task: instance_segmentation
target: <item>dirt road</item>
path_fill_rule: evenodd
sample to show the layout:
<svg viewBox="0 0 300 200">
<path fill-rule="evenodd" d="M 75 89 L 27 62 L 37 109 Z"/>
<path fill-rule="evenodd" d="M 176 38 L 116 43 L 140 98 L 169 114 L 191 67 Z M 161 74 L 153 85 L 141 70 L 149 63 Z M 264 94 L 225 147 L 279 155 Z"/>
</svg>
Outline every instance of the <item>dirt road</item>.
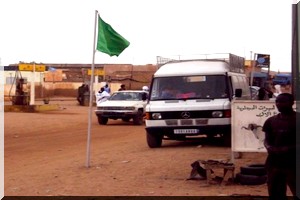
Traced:
<svg viewBox="0 0 300 200">
<path fill-rule="evenodd" d="M 105 126 L 98 125 L 96 117 L 93 113 L 92 121 L 90 154 L 90 168 L 86 167 L 87 157 L 88 107 L 78 106 L 76 101 L 63 101 L 53 102 L 61 105 L 63 110 L 39 113 L 18 113 L 8 112 L 4 113 L 5 127 L 5 161 L 4 165 L 5 169 L 5 196 L 63 196 L 67 195 L 100 196 L 218 196 L 238 194 L 249 195 L 267 195 L 266 184 L 255 186 L 244 186 L 237 184 L 233 184 L 222 186 L 215 184 L 207 185 L 205 180 L 186 180 L 190 174 L 191 168 L 190 164 L 199 159 L 226 159 L 230 157 L 230 148 L 222 147 L 204 140 L 195 142 L 163 141 L 163 148 L 148 149 L 145 137 L 145 126 L 135 126 L 131 123 L 122 122 L 121 120 L 111 121 Z M 240 159 L 235 160 L 236 172 L 239 172 L 239 166 L 254 163 L 263 163 L 265 159 L 265 153 L 247 153 Z"/>
</svg>

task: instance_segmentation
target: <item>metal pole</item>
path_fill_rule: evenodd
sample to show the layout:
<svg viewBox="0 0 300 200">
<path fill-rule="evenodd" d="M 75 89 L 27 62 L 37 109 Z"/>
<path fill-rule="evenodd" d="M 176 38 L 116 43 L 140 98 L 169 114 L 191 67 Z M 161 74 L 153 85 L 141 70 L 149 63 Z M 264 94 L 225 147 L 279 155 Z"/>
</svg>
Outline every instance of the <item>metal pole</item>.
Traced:
<svg viewBox="0 0 300 200">
<path fill-rule="evenodd" d="M 98 76 L 98 71 L 97 71 L 97 75 L 95 75 L 95 85 L 97 88 L 95 89 L 95 93 L 94 93 L 96 95 L 97 92 L 98 92 L 99 89 L 99 86 L 98 86 L 99 85 L 99 82 L 98 79 L 99 79 L 99 76 Z M 96 69 L 97 70 L 97 69 Z"/>
<path fill-rule="evenodd" d="M 10 79 L 9 83 L 12 85 L 13 84 L 12 77 L 12 72 L 8 73 L 10 74 Z"/>
<path fill-rule="evenodd" d="M 255 65 L 254 60 L 252 57 L 253 56 L 253 52 L 251 50 L 250 52 L 250 56 L 251 70 L 251 71 L 250 86 L 253 86 L 253 78 L 255 69 Z M 255 56 L 257 54 L 254 54 L 254 58 Z"/>
<path fill-rule="evenodd" d="M 299 90 L 300 92 L 300 84 L 299 77 L 300 79 L 299 70 L 300 72 L 299 59 L 300 54 L 299 47 L 299 13 L 298 9 L 300 9 L 299 3 L 295 0 L 294 0 L 292 6 L 292 79 L 293 77 L 292 84 L 292 92 L 295 98 L 297 111 L 299 114 L 300 95 Z M 298 170 L 296 172 L 296 184 L 297 186 L 296 195 L 299 199 L 300 195 L 300 190 L 298 189 L 300 184 L 300 174 Z M 299 132 L 300 128 L 300 120 L 298 116 L 296 118 L 296 131 L 295 133 Z M 300 138 L 299 134 L 296 134 L 296 146 L 298 147 L 300 143 Z M 299 159 L 297 159 L 296 164 L 296 169 L 299 169 L 300 165 L 300 163 Z M 297 149 L 296 155 L 298 156 L 299 154 L 299 148 L 295 148 Z"/>
<path fill-rule="evenodd" d="M 269 87 L 271 86 L 270 70 L 271 63 L 271 59 L 269 55 L 269 63 L 267 75 L 267 87 Z M 265 82 L 263 86 L 265 87 Z M 267 88 L 269 89 L 271 88 Z"/>
<path fill-rule="evenodd" d="M 299 52 L 299 43 L 298 45 L 299 40 L 298 35 L 298 17 L 297 19 L 298 13 L 297 4 L 295 3 L 293 4 L 292 5 L 292 84 L 292 94 L 295 96 L 296 100 L 300 100 L 299 95 L 299 93 L 297 94 L 297 90 L 299 92 L 299 88 L 300 90 L 299 83 L 299 56 L 298 58 Z"/>
<path fill-rule="evenodd" d="M 96 49 L 95 50 L 96 36 L 96 32 L 97 20 L 98 12 L 99 11 L 95 10 L 95 16 L 94 33 L 94 37 L 93 50 L 93 54 L 92 67 L 91 72 L 90 89 L 89 107 L 88 125 L 88 129 L 87 144 L 87 154 L 86 163 L 86 167 L 90 167 L 90 152 L 91 134 L 91 129 L 92 111 L 93 95 L 94 71 L 94 64 Z"/>
<path fill-rule="evenodd" d="M 44 79 L 44 72 L 42 72 L 40 73 L 40 77 L 41 81 L 40 79 L 41 89 L 41 98 L 45 97 L 44 96 L 43 91 L 44 83 L 43 85 Z"/>
<path fill-rule="evenodd" d="M 129 85 L 129 89 L 133 89 L 130 87 L 132 87 L 131 83 L 132 85 L 133 73 L 133 65 L 132 63 L 131 68 L 130 78 Z"/>
<path fill-rule="evenodd" d="M 30 91 L 30 105 L 34 105 L 35 101 L 35 63 L 33 63 L 33 71 L 32 74 L 31 72 L 32 76 Z"/>
</svg>

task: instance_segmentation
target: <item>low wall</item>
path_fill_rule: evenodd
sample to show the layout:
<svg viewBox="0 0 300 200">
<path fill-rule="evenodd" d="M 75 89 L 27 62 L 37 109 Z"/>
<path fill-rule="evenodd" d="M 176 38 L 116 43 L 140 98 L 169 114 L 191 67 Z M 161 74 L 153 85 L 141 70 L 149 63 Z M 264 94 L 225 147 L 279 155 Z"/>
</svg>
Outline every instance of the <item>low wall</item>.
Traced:
<svg viewBox="0 0 300 200">
<path fill-rule="evenodd" d="M 37 99 L 41 99 L 49 97 L 49 98 L 54 97 L 72 97 L 76 98 L 78 94 L 78 88 L 83 84 L 80 82 L 46 82 L 41 85 L 40 83 L 36 83 L 35 86 L 35 98 Z M 14 85 L 13 85 L 8 84 L 4 85 L 4 100 L 6 101 L 10 101 L 13 95 L 14 96 L 15 96 L 16 86 Z M 132 84 L 125 82 L 127 89 L 138 89 L 138 90 L 142 89 L 142 86 L 131 83 Z M 122 83 L 116 83 L 109 83 L 112 92 L 117 91 Z M 103 87 L 105 83 L 100 82 L 102 83 L 95 83 L 93 87 L 95 92 L 99 91 L 101 87 Z M 30 91 L 30 83 L 23 85 L 23 91 L 28 93 L 29 95 Z"/>
<path fill-rule="evenodd" d="M 43 86 L 40 84 L 35 84 L 35 98 L 42 98 L 58 96 L 69 97 L 77 97 L 77 93 L 78 87 L 83 83 L 70 83 L 66 82 L 54 83 L 48 83 L 48 82 L 43 84 Z M 14 85 L 13 85 L 8 84 L 4 85 L 4 99 L 6 100 L 10 100 L 10 96 L 11 97 L 15 95 L 16 86 Z M 28 93 L 29 95 L 30 91 L 30 84 L 26 84 L 28 85 L 23 85 L 23 91 Z"/>
</svg>

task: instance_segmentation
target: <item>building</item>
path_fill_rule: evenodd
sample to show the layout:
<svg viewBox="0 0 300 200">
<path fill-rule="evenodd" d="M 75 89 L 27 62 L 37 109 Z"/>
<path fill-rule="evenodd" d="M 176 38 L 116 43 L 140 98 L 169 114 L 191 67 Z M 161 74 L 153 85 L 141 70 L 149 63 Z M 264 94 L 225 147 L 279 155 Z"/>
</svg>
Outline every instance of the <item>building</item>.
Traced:
<svg viewBox="0 0 300 200">
<path fill-rule="evenodd" d="M 4 92 L 4 97 L 9 97 L 15 95 L 15 89 L 16 79 L 21 78 L 25 79 L 26 87 L 23 87 L 28 91 L 33 80 L 35 87 L 35 97 L 40 98 L 58 96 L 65 96 L 76 97 L 78 87 L 83 83 L 90 84 L 91 76 L 91 64 L 57 64 L 47 63 L 45 64 L 35 64 L 37 65 L 45 65 L 45 71 L 37 71 L 33 73 L 31 69 L 19 70 L 19 64 L 13 64 L 8 66 L 4 66 L 5 87 Z M 94 73 L 95 77 L 94 82 L 94 90 L 98 91 L 105 81 L 112 87 L 112 91 L 117 90 L 120 84 L 125 84 L 127 89 L 140 89 L 145 85 L 150 86 L 152 76 L 157 69 L 156 65 L 143 65 L 121 64 L 94 64 Z M 33 65 L 31 62 L 29 65 Z"/>
</svg>

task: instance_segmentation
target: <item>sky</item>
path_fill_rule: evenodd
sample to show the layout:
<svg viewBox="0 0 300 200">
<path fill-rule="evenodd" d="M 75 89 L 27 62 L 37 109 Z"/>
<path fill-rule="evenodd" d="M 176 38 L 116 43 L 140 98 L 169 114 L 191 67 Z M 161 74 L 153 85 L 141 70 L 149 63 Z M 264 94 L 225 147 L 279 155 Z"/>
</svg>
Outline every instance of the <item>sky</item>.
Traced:
<svg viewBox="0 0 300 200">
<path fill-rule="evenodd" d="M 4 66 L 21 62 L 52 63 L 69 63 L 92 64 L 93 60 L 95 17 L 95 9 L 99 12 L 102 19 L 108 23 L 120 34 L 130 42 L 130 46 L 123 51 L 118 57 L 111 57 L 101 52 L 95 52 L 95 63 L 128 64 L 140 65 L 149 64 L 156 64 L 156 56 L 170 57 L 177 55 L 188 55 L 218 53 L 232 53 L 249 59 L 253 58 L 255 53 L 270 54 L 271 70 L 291 72 L 291 40 L 292 18 L 292 0 L 125 0 L 14 0 L 0 0 L 0 65 Z"/>
</svg>

